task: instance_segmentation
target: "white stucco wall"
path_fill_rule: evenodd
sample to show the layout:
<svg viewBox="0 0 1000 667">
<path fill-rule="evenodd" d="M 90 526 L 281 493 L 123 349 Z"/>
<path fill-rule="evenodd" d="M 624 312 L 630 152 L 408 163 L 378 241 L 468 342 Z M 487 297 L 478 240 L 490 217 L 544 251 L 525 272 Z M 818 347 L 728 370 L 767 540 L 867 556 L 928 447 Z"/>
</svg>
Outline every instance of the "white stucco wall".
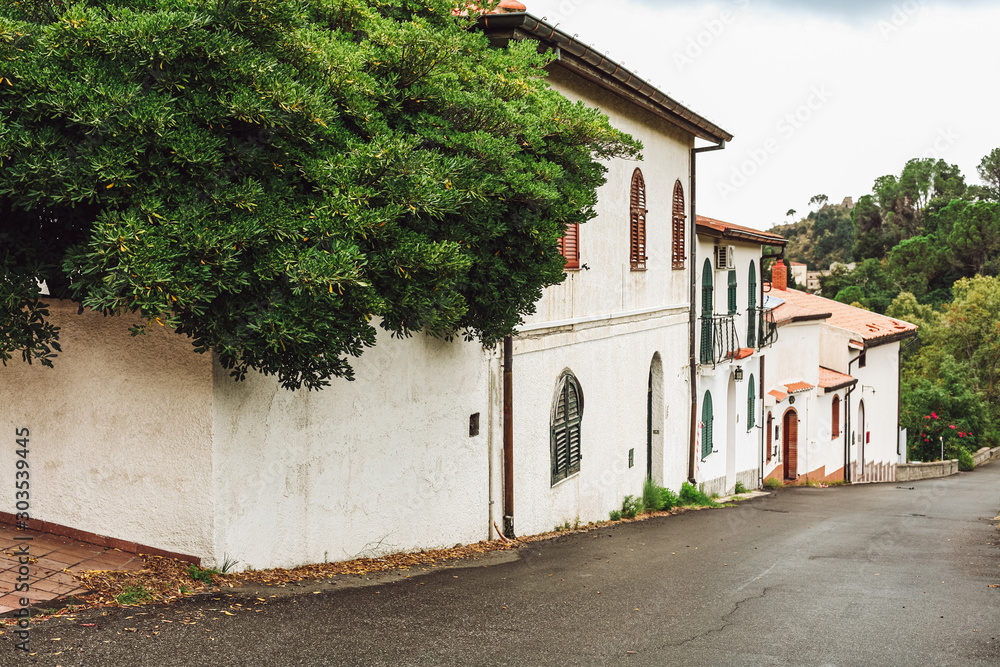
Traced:
<svg viewBox="0 0 1000 667">
<path fill-rule="evenodd" d="M 15 360 L 0 368 L 0 432 L 9 435 L 0 462 L 13 481 L 15 459 L 13 434 L 16 428 L 30 428 L 31 517 L 82 530 L 184 554 L 201 555 L 211 551 L 213 510 L 211 441 L 212 419 L 212 357 L 193 353 L 189 340 L 157 325 L 144 336 L 132 337 L 127 328 L 137 320 L 103 316 L 87 311 L 78 316 L 76 303 L 52 300 L 50 321 L 59 326 L 62 350 L 51 369 Z M 0 503 L 5 509 L 14 507 L 13 483 L 0 485 Z"/>
<path fill-rule="evenodd" d="M 647 390 L 651 362 L 657 352 L 663 360 L 663 422 L 652 424 L 663 435 L 662 460 L 654 463 L 654 470 L 662 470 L 656 481 L 677 491 L 686 477 L 690 396 L 686 366 L 676 363 L 676 351 L 687 349 L 687 313 L 682 308 L 673 314 L 520 336 L 515 339 L 514 375 L 515 527 L 519 535 L 547 531 L 564 522 L 607 520 L 610 510 L 620 507 L 625 494 L 640 494 L 647 467 Z M 581 426 L 582 456 L 580 473 L 553 486 L 551 482 L 550 415 L 559 376 L 566 368 L 574 373 L 584 394 L 584 413 Z M 634 449 L 634 467 L 628 468 L 628 449 Z"/>
<path fill-rule="evenodd" d="M 858 409 L 863 399 L 865 407 L 866 427 L 870 434 L 870 441 L 865 445 L 864 458 L 866 463 L 895 464 L 897 460 L 898 399 L 899 343 L 892 343 L 868 349 L 866 366 L 860 369 L 856 363 L 852 368 L 852 375 L 858 378 L 858 384 L 851 397 L 851 431 L 854 436 L 851 448 L 851 461 L 858 462 L 858 443 L 861 437 L 858 421 Z"/>
<path fill-rule="evenodd" d="M 232 557 L 255 567 L 288 566 L 480 541 L 489 537 L 490 354 L 476 344 L 444 341 L 421 335 L 398 341 L 381 331 L 376 345 L 353 362 L 357 381 L 333 380 L 332 386 L 316 392 L 282 390 L 275 380 L 252 374 L 244 383 L 234 383 L 220 367 L 215 372 L 214 481 L 217 495 L 215 558 Z M 480 435 L 469 436 L 469 417 L 480 412 Z"/>
<path fill-rule="evenodd" d="M 689 166 L 693 136 L 559 68 L 555 68 L 548 79 L 550 85 L 574 101 L 582 101 L 608 115 L 612 125 L 643 142 L 643 161 L 614 160 L 608 164 L 607 182 L 598 192 L 597 217 L 579 228 L 580 262 L 588 266 L 589 270 L 569 271 L 565 283 L 547 289 L 538 304 L 536 313 L 525 320 L 531 324 L 639 310 L 688 302 L 688 270 L 672 270 L 672 248 L 671 225 L 673 188 L 678 179 L 682 184 L 688 214 L 690 205 Z M 642 169 L 647 198 L 646 241 L 646 271 L 631 271 L 629 238 L 630 186 L 635 167 Z"/>
</svg>

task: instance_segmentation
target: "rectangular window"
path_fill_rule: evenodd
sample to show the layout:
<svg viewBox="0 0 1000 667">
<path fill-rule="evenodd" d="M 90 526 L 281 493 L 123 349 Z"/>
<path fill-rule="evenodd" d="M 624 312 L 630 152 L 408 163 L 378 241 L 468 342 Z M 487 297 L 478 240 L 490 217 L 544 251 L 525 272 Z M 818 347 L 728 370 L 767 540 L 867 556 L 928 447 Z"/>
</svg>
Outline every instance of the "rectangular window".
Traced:
<svg viewBox="0 0 1000 667">
<path fill-rule="evenodd" d="M 566 260 L 565 269 L 580 269 L 579 240 L 579 224 L 575 223 L 567 226 L 566 232 L 559 242 L 559 250 Z"/>
</svg>

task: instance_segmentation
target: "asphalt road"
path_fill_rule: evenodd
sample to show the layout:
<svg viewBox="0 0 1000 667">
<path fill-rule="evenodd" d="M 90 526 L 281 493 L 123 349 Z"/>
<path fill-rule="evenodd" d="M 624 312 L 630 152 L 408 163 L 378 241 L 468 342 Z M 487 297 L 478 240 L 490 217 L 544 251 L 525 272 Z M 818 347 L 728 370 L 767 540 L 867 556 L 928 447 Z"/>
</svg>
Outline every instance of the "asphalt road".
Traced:
<svg viewBox="0 0 1000 667">
<path fill-rule="evenodd" d="M 994 518 L 1000 511 L 1000 462 L 943 480 L 821 489 L 790 489 L 731 508 L 696 512 L 566 536 L 489 562 L 417 575 L 262 591 L 258 594 L 207 597 L 162 607 L 86 612 L 74 620 L 46 622 L 31 632 L 32 658 L 14 650 L 10 636 L 0 637 L 0 665 L 174 666 L 227 665 L 839 665 L 1000 665 L 1000 587 L 1000 539 Z"/>
</svg>

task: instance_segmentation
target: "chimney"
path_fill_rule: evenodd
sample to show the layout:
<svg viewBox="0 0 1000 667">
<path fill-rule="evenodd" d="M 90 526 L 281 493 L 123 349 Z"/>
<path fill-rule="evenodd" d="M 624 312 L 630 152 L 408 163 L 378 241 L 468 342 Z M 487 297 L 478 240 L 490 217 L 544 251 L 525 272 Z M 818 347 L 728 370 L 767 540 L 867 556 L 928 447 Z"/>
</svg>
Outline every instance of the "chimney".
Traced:
<svg viewBox="0 0 1000 667">
<path fill-rule="evenodd" d="M 771 285 L 772 289 L 786 290 L 788 289 L 787 280 L 787 272 L 788 270 L 782 259 L 779 258 L 773 266 L 772 269 L 772 276 Z"/>
</svg>

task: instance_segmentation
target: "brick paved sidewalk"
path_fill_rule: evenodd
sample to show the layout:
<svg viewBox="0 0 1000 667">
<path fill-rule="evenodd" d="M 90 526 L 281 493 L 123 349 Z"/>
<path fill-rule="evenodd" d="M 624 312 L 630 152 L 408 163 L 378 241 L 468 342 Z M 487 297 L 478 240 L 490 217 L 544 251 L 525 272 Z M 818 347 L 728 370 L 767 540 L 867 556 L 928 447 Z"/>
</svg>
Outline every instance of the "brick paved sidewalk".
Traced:
<svg viewBox="0 0 1000 667">
<path fill-rule="evenodd" d="M 20 607 L 20 599 L 25 593 L 15 592 L 15 586 L 18 582 L 20 562 L 18 553 L 23 544 L 27 546 L 32 561 L 28 566 L 30 591 L 27 595 L 33 605 L 87 593 L 69 573 L 87 570 L 138 570 L 143 568 L 143 559 L 137 555 L 33 530 L 19 530 L 3 524 L 0 528 L 0 614 L 5 614 Z"/>
</svg>

